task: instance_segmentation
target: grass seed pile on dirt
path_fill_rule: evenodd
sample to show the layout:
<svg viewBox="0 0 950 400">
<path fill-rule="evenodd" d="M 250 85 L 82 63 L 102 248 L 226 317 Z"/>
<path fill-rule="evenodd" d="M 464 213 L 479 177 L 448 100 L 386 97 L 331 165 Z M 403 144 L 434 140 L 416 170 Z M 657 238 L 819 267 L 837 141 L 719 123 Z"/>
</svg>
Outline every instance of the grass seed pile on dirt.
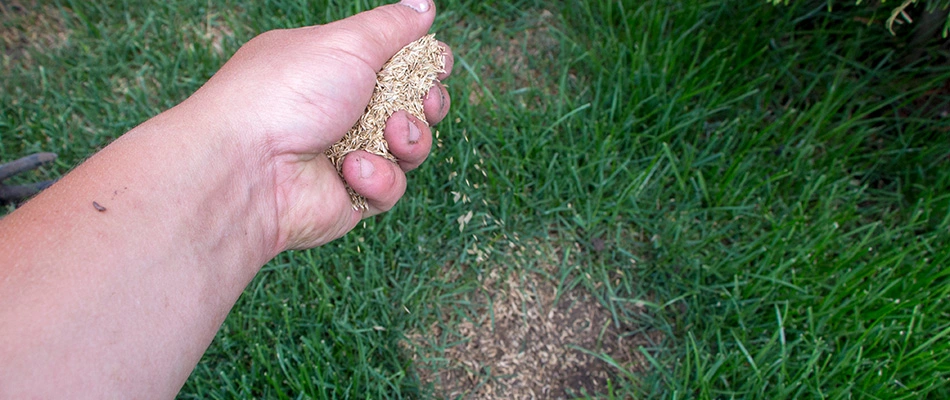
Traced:
<svg viewBox="0 0 950 400">
<path fill-rule="evenodd" d="M 433 34 L 425 36 L 401 49 L 385 64 L 377 75 L 377 80 L 372 97 L 364 113 L 343 138 L 326 152 L 328 158 L 342 175 L 342 164 L 345 156 L 354 150 L 362 150 L 385 157 L 395 162 L 396 158 L 389 152 L 388 145 L 383 136 L 383 131 L 387 120 L 395 111 L 403 109 L 422 121 L 426 121 L 423 109 L 423 99 L 440 73 L 444 72 L 444 59 L 441 47 Z M 346 185 L 355 209 L 363 210 L 367 208 L 366 199 Z"/>
</svg>

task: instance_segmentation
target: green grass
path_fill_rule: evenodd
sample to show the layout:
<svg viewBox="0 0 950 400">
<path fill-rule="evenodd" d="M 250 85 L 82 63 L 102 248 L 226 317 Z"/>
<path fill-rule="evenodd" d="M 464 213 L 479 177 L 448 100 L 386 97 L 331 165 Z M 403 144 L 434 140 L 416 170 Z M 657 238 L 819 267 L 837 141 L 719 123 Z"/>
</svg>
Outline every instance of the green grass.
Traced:
<svg viewBox="0 0 950 400">
<path fill-rule="evenodd" d="M 181 398 L 347 398 L 424 397 L 431 390 L 420 383 L 404 336 L 427 328 L 447 310 L 470 307 L 460 302 L 486 267 L 510 260 L 504 245 L 542 238 L 554 245 L 605 241 L 605 251 L 574 253 L 563 270 L 567 284 L 590 289 L 617 320 L 661 331 L 665 340 L 650 348 L 629 350 L 648 353 L 654 368 L 643 374 L 620 374 L 612 383 L 612 397 L 717 398 L 948 398 L 950 387 L 950 153 L 946 57 L 934 48 L 929 62 L 902 64 L 902 37 L 892 38 L 883 26 L 855 23 L 844 13 L 827 14 L 823 0 L 773 8 L 760 1 L 596 1 L 574 2 L 445 0 L 434 30 L 456 50 L 452 113 L 439 128 L 441 143 L 424 167 L 411 175 L 409 193 L 395 209 L 325 248 L 281 254 L 252 282 L 182 391 Z M 243 42 L 263 30 L 327 22 L 381 2 L 180 0 L 175 2 L 133 3 L 63 2 L 46 28 L 68 31 L 67 41 L 5 54 L 0 95 L 0 159 L 8 160 L 40 150 L 60 153 L 57 164 L 18 181 L 57 177 L 129 128 L 190 95 Z M 2 17 L 4 33 L 37 24 L 36 18 L 17 14 Z M 470 212 L 474 217 L 461 231 L 456 219 Z M 208 30 L 224 32 L 217 51 Z M 646 313 L 626 306 L 635 300 L 649 305 Z"/>
</svg>

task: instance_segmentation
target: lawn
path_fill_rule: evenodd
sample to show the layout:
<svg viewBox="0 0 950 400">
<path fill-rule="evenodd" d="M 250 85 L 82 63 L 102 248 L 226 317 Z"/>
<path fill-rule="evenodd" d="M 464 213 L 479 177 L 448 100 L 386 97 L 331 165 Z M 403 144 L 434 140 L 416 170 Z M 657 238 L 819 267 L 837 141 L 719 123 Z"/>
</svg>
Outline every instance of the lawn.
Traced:
<svg viewBox="0 0 950 400">
<path fill-rule="evenodd" d="M 183 398 L 512 398 L 533 395 L 537 398 L 950 398 L 950 61 L 946 46 L 934 42 L 915 58 L 908 46 L 909 26 L 898 26 L 893 37 L 871 8 L 842 6 L 830 13 L 826 1 L 798 1 L 776 8 L 761 0 L 691 1 L 444 1 L 433 31 L 456 51 L 455 73 L 447 83 L 454 102 L 429 161 L 410 176 L 408 193 L 392 212 L 370 219 L 345 237 L 320 249 L 282 253 L 251 283 L 179 395 Z M 269 29 L 325 23 L 383 3 L 379 1 L 232 0 L 116 1 L 1 1 L 0 161 L 48 150 L 60 154 L 55 164 L 10 181 L 20 183 L 58 177 L 127 130 L 190 95 L 246 40 Z"/>
</svg>

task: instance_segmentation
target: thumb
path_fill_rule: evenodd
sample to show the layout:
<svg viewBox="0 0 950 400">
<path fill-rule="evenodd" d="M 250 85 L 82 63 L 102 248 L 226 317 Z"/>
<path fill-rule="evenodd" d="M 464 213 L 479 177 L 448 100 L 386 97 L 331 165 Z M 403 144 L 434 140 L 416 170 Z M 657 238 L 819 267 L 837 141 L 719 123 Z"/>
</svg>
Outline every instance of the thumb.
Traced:
<svg viewBox="0 0 950 400">
<path fill-rule="evenodd" d="M 426 34 L 434 21 L 435 7 L 432 0 L 403 0 L 396 4 L 385 5 L 326 25 L 335 29 L 327 30 L 341 37 L 333 38 L 332 43 L 338 44 L 341 49 L 359 57 L 377 72 L 397 52 L 410 43 Z"/>
</svg>

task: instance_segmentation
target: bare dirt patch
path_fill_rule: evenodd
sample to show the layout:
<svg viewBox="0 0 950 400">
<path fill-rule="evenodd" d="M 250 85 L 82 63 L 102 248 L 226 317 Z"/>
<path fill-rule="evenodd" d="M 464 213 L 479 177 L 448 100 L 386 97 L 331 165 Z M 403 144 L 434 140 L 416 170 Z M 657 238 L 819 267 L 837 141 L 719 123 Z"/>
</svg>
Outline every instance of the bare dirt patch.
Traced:
<svg viewBox="0 0 950 400">
<path fill-rule="evenodd" d="M 228 12 L 211 10 L 201 19 L 189 19 L 181 28 L 182 36 L 182 43 L 193 47 L 197 45 L 207 49 L 219 56 L 229 56 L 239 44 L 233 41 L 238 33 L 234 31 L 236 27 L 242 36 L 249 34 L 251 30 L 245 25 L 231 17 L 240 14 L 245 11 L 239 7 Z"/>
<path fill-rule="evenodd" d="M 579 286 L 572 289 L 558 288 L 558 259 L 537 264 L 538 270 L 529 271 L 504 265 L 491 266 L 483 276 L 478 289 L 458 299 L 457 304 L 473 304 L 464 318 L 458 318 L 458 312 L 446 311 L 446 321 L 439 321 L 431 327 L 425 337 L 442 339 L 427 340 L 420 334 L 413 338 L 417 348 L 422 350 L 416 359 L 418 373 L 423 384 L 435 386 L 435 398 L 451 398 L 564 399 L 606 393 L 609 378 L 615 380 L 620 372 L 615 365 L 633 373 L 648 369 L 648 363 L 639 348 L 653 348 L 660 339 L 660 333 L 630 325 L 618 324 L 594 296 Z"/>
<path fill-rule="evenodd" d="M 4 60 L 4 64 L 8 63 L 10 59 L 29 59 L 29 49 L 35 49 L 41 51 L 47 51 L 63 47 L 69 40 L 70 32 L 66 27 L 62 14 L 62 10 L 54 6 L 35 1 L 0 0 L 0 55 Z"/>
<path fill-rule="evenodd" d="M 561 68 L 558 62 L 560 50 L 560 41 L 555 35 L 559 21 L 549 10 L 537 10 L 529 14 L 537 16 L 526 28 L 514 33 L 503 30 L 494 31 L 491 42 L 501 44 L 481 50 L 486 53 L 478 58 L 492 61 L 481 65 L 479 73 L 483 81 L 490 81 L 494 84 L 501 84 L 491 89 L 499 92 L 520 91 L 531 94 L 523 99 L 522 106 L 530 108 L 540 107 L 549 99 L 559 93 L 559 77 L 557 73 Z M 486 94 L 478 84 L 473 82 L 467 99 L 470 104 L 477 105 L 485 101 Z"/>
</svg>

